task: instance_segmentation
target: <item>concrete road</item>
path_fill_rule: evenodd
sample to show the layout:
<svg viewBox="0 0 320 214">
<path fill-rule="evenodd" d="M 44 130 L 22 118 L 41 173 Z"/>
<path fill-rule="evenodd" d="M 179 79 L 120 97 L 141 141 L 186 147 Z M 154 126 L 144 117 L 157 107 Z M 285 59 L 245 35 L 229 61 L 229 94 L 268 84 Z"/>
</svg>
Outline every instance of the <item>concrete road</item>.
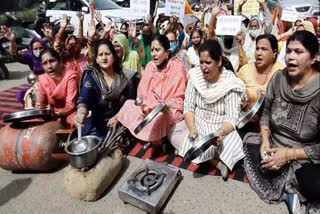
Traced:
<svg viewBox="0 0 320 214">
<path fill-rule="evenodd" d="M 128 157 L 128 166 L 124 171 L 123 175 L 115 182 L 114 186 L 105 193 L 101 199 L 95 202 L 86 202 L 73 199 L 65 190 L 63 186 L 63 178 L 65 167 L 53 173 L 15 173 L 0 169 L 0 214 L 6 213 L 10 214 L 19 213 L 51 213 L 68 214 L 72 213 L 76 214 L 80 213 L 109 214 L 141 214 L 145 212 L 129 204 L 124 204 L 118 197 L 117 190 L 139 165 L 143 163 L 143 160 L 132 157 Z M 285 204 L 275 205 L 269 205 L 260 200 L 257 195 L 253 192 L 248 184 L 233 180 L 229 180 L 225 183 L 220 176 L 216 176 L 195 174 L 186 170 L 182 170 L 183 179 L 177 187 L 174 193 L 164 208 L 163 213 L 170 214 L 218 214 L 222 213 L 229 214 L 252 214 L 284 214 L 288 213 Z M 12 79 L 7 81 L 0 79 L 0 91 L 26 83 L 26 76 L 28 73 L 28 68 L 18 63 L 13 63 L 7 66 L 11 72 Z"/>
</svg>

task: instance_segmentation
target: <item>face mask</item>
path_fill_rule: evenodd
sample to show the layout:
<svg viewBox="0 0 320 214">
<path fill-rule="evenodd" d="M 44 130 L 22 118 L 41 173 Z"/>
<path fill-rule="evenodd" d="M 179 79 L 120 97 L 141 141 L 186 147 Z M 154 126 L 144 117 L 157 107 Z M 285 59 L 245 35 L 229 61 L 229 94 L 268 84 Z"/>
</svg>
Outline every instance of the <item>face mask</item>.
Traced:
<svg viewBox="0 0 320 214">
<path fill-rule="evenodd" d="M 169 49 L 171 53 L 174 53 L 175 52 L 177 48 L 177 44 L 174 42 L 170 42 L 170 49 Z"/>
<path fill-rule="evenodd" d="M 253 38 L 255 39 L 259 34 L 260 33 L 260 29 L 255 29 L 253 30 L 249 29 L 249 35 Z"/>
<path fill-rule="evenodd" d="M 33 50 L 33 54 L 37 59 L 40 55 L 40 51 L 36 50 Z"/>
</svg>

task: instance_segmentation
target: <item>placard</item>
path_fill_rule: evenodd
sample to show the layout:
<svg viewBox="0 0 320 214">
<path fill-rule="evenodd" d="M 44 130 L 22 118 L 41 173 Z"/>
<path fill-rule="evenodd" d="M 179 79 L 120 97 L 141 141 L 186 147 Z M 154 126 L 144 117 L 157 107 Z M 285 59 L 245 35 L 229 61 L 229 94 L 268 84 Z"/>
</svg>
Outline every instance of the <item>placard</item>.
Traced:
<svg viewBox="0 0 320 214">
<path fill-rule="evenodd" d="M 180 18 L 180 20 L 182 20 L 184 16 L 185 10 L 185 0 L 166 0 L 165 9 L 165 15 L 170 16 L 175 16 Z"/>
<path fill-rule="evenodd" d="M 130 9 L 132 14 L 137 17 L 146 17 L 150 12 L 150 0 L 130 0 Z"/>
<path fill-rule="evenodd" d="M 257 0 L 247 0 L 247 2 L 243 5 L 242 10 L 242 14 L 249 16 L 250 15 L 258 15 L 259 13 L 259 2 L 258 4 Z M 238 11 L 239 2 L 242 0 L 234 0 L 234 14 L 237 15 L 237 9 Z"/>
<path fill-rule="evenodd" d="M 298 19 L 299 15 L 296 11 L 295 11 L 284 9 L 282 12 L 281 20 L 284 21 L 290 22 L 294 22 Z"/>
<path fill-rule="evenodd" d="M 216 31 L 216 35 L 230 35 L 234 36 L 235 35 L 240 31 L 241 31 L 241 16 L 218 16 L 217 19 L 217 23 L 215 33 Z"/>
</svg>

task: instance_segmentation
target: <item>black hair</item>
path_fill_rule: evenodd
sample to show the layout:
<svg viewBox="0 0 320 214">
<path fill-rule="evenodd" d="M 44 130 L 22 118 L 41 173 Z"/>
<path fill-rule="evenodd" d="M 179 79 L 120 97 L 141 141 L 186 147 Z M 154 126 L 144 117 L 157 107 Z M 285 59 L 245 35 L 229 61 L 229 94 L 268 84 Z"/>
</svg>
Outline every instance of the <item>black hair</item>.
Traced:
<svg viewBox="0 0 320 214">
<path fill-rule="evenodd" d="M 127 30 L 129 26 L 128 22 L 125 21 L 121 24 L 120 29 L 121 29 L 123 25 L 126 27 Z"/>
<path fill-rule="evenodd" d="M 167 36 L 169 34 L 174 34 L 175 40 L 178 41 L 177 33 L 173 31 L 168 31 L 165 35 Z"/>
<path fill-rule="evenodd" d="M 291 36 L 290 35 L 287 41 L 287 47 L 292 41 L 296 41 L 300 42 L 309 53 L 311 58 L 315 58 L 318 56 L 319 52 L 318 40 L 316 36 L 312 33 L 308 31 L 304 30 L 300 31 L 298 31 L 294 32 Z M 320 72 L 320 62 L 318 61 L 316 61 L 313 65 L 312 67 L 319 72 Z"/>
<path fill-rule="evenodd" d="M 272 34 L 261 34 L 263 35 L 259 35 L 256 39 L 256 46 L 258 42 L 258 41 L 262 39 L 267 39 L 269 42 L 272 49 L 272 51 L 276 53 L 276 56 L 274 60 L 275 61 L 277 60 L 278 52 L 278 41 L 276 37 Z"/>
<path fill-rule="evenodd" d="M 61 58 L 58 52 L 56 51 L 52 48 L 47 48 L 49 49 L 43 49 L 40 53 L 39 59 L 41 60 L 43 55 L 47 53 L 49 53 L 59 62 L 61 62 Z"/>
<path fill-rule="evenodd" d="M 201 52 L 203 52 L 207 51 L 209 54 L 210 58 L 216 61 L 222 60 L 222 67 L 224 67 L 228 70 L 234 71 L 233 67 L 231 63 L 227 58 L 222 55 L 222 49 L 220 45 L 217 40 L 211 39 L 209 39 L 200 45 L 199 52 L 199 56 Z"/>
<path fill-rule="evenodd" d="M 200 29 L 196 29 L 194 30 L 190 33 L 190 38 L 192 39 L 193 34 L 196 32 L 198 32 L 202 41 L 203 37 L 203 33 Z"/>
<path fill-rule="evenodd" d="M 270 43 L 271 47 L 273 51 L 278 52 L 278 41 L 276 37 L 272 34 L 261 34 L 263 35 L 259 35 L 256 39 L 256 46 L 258 42 L 258 41 L 262 39 L 267 39 Z"/>
<path fill-rule="evenodd" d="M 167 36 L 159 34 L 160 35 L 158 35 L 151 41 L 158 41 L 162 47 L 163 47 L 165 51 L 169 51 L 170 47 L 170 43 L 168 38 L 167 37 Z M 169 55 L 169 59 L 173 57 L 173 53 L 172 55 L 170 51 Z"/>
<path fill-rule="evenodd" d="M 95 44 L 94 51 L 95 49 L 95 56 L 96 58 L 98 54 L 98 50 L 101 45 L 107 45 L 111 52 L 113 56 L 114 60 L 114 62 L 112 66 L 114 72 L 119 73 L 121 70 L 122 72 L 122 65 L 121 61 L 117 55 L 114 47 L 112 43 L 107 39 L 99 39 Z M 96 68 L 96 69 L 100 70 L 98 65 L 95 60 L 94 65 Z"/>
</svg>

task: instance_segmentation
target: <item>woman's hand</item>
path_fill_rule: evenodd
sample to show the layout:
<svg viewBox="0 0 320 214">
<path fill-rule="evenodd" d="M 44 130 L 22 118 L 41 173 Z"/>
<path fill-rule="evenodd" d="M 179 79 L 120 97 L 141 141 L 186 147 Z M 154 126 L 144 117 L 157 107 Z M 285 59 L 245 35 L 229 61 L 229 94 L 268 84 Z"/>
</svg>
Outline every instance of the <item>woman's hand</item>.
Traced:
<svg viewBox="0 0 320 214">
<path fill-rule="evenodd" d="M 241 0 L 239 3 L 239 7 L 241 7 L 248 1 L 246 0 Z"/>
<path fill-rule="evenodd" d="M 221 129 L 219 129 L 215 134 L 217 137 L 218 135 L 217 144 L 218 145 L 224 144 L 223 143 L 223 141 L 225 137 L 225 132 Z"/>
<path fill-rule="evenodd" d="M 153 110 L 151 109 L 146 105 L 142 104 L 141 106 L 142 116 L 145 117 Z"/>
<path fill-rule="evenodd" d="M 89 39 L 93 39 L 95 35 L 96 31 L 95 22 L 93 18 L 92 20 L 91 18 L 90 23 L 88 30 L 88 37 Z"/>
<path fill-rule="evenodd" d="M 15 41 L 16 37 L 16 36 L 15 32 L 11 31 L 6 25 L 2 25 L 1 28 L 1 33 L 3 33 L 4 37 L 8 39 L 10 41 Z"/>
<path fill-rule="evenodd" d="M 118 120 L 118 115 L 113 116 L 115 117 L 110 118 L 107 124 L 109 127 L 115 127 L 119 121 Z"/>
<path fill-rule="evenodd" d="M 85 112 L 81 112 L 77 114 L 76 114 L 74 118 L 75 125 L 76 124 L 78 125 L 79 124 L 83 125 L 86 119 L 87 115 Z"/>
<path fill-rule="evenodd" d="M 269 155 L 270 153 L 269 157 L 266 158 L 261 161 L 262 167 L 263 168 L 270 170 L 278 170 L 288 163 L 287 157 L 288 159 L 288 148 L 283 148 L 277 147 L 275 148 L 270 148 L 266 150 Z"/>
<path fill-rule="evenodd" d="M 136 23 L 132 21 L 130 21 L 129 24 L 128 32 L 128 36 L 133 40 L 136 39 L 137 35 L 136 34 Z"/>
<path fill-rule="evenodd" d="M 192 144 L 197 137 L 198 137 L 198 133 L 195 127 L 193 127 L 189 129 L 189 132 L 188 137 L 191 143 L 192 141 Z"/>
<path fill-rule="evenodd" d="M 66 29 L 68 22 L 68 18 L 66 14 L 63 14 L 61 19 L 60 22 L 60 28 L 62 29 Z"/>
<path fill-rule="evenodd" d="M 270 141 L 262 141 L 260 148 L 260 155 L 262 160 L 265 159 L 265 152 L 267 152 L 270 148 Z"/>
<path fill-rule="evenodd" d="M 82 22 L 84 21 L 84 13 L 83 15 L 82 11 L 78 11 L 76 14 L 76 15 L 81 23 Z"/>
</svg>

